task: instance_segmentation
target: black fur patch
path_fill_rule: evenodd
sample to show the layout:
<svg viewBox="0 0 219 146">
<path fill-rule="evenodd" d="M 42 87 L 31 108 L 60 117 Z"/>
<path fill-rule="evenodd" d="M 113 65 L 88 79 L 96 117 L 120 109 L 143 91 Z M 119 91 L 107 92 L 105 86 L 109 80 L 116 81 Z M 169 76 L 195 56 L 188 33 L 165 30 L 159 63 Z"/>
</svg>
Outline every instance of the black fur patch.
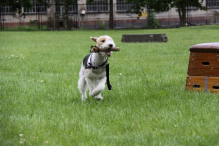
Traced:
<svg viewBox="0 0 219 146">
<path fill-rule="evenodd" d="M 83 60 L 83 65 L 85 68 L 86 70 L 88 68 L 87 64 L 89 57 L 91 54 L 88 54 Z"/>
</svg>

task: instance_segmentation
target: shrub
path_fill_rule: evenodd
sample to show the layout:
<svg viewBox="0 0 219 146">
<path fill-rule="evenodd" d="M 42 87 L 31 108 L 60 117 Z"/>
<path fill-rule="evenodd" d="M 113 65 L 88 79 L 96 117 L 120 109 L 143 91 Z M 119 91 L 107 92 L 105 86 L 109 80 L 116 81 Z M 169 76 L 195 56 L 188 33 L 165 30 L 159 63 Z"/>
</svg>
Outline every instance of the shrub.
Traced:
<svg viewBox="0 0 219 146">
<path fill-rule="evenodd" d="M 105 29 L 106 28 L 106 24 L 104 23 L 100 20 L 98 20 L 98 28 L 101 29 Z"/>
<path fill-rule="evenodd" d="M 34 20 L 30 20 L 30 26 L 35 26 L 35 21 Z"/>
<path fill-rule="evenodd" d="M 154 29 L 160 27 L 160 25 L 159 20 L 155 18 L 155 14 L 154 13 L 150 13 L 150 16 L 147 20 L 147 27 L 149 28 L 153 28 Z"/>
</svg>

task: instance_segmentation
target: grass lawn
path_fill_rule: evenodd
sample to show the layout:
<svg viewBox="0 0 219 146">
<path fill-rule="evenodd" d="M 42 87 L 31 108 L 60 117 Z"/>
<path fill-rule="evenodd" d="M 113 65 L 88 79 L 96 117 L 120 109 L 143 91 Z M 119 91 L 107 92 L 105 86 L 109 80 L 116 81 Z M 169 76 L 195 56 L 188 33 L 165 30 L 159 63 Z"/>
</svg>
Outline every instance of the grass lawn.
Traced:
<svg viewBox="0 0 219 146">
<path fill-rule="evenodd" d="M 0 146 L 30 145 L 73 146 L 77 145 L 82 146 L 86 146 L 95 145 L 99 146 L 118 145 L 124 146 L 143 145 L 191 145 L 208 146 L 219 145 L 219 94 L 201 92 L 185 91 L 185 87 L 189 57 L 189 48 L 193 45 L 200 43 L 219 41 L 219 26 L 203 26 L 199 27 L 192 27 L 173 29 L 143 30 L 90 30 L 68 31 L 4 32 L 0 32 Z M 77 88 L 80 68 L 82 59 L 89 53 L 89 47 L 95 43 L 89 39 L 90 36 L 99 36 L 102 35 L 108 35 L 112 37 L 117 45 L 122 50 L 119 52 L 114 52 L 112 56 L 109 60 L 110 64 L 110 81 L 114 89 L 110 92 L 106 87 L 103 93 L 104 101 L 98 101 L 88 96 L 88 100 L 84 102 L 81 101 L 81 96 Z M 168 43 L 121 43 L 122 34 L 143 34 L 145 33 L 165 33 L 168 38 Z"/>
</svg>

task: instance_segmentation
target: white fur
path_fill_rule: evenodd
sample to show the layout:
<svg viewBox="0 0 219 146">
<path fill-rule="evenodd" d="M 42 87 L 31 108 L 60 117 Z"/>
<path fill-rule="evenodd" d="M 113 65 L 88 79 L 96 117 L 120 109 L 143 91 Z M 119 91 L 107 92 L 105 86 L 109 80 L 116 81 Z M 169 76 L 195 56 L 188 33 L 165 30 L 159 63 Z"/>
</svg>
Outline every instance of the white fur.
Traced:
<svg viewBox="0 0 219 146">
<path fill-rule="evenodd" d="M 103 97 L 101 96 L 101 92 L 104 90 L 106 81 L 106 72 L 105 65 L 97 69 L 90 68 L 85 71 L 85 67 L 83 65 L 83 61 L 81 67 L 79 74 L 79 78 L 80 76 L 78 83 L 78 87 L 82 95 L 82 101 L 84 101 L 87 99 L 87 95 L 86 95 L 88 87 L 89 89 L 89 95 L 99 100 L 103 100 Z M 108 36 L 101 36 L 99 37 L 90 37 L 92 40 L 96 42 L 96 46 L 99 47 L 111 47 L 108 45 L 110 45 L 115 48 L 115 44 L 112 38 Z M 98 53 L 92 53 L 92 59 L 91 61 L 93 66 L 98 66 L 100 65 L 108 59 L 111 55 L 111 52 L 107 54 L 105 52 L 102 52 Z M 104 42 L 101 41 L 105 40 L 104 41 Z"/>
</svg>

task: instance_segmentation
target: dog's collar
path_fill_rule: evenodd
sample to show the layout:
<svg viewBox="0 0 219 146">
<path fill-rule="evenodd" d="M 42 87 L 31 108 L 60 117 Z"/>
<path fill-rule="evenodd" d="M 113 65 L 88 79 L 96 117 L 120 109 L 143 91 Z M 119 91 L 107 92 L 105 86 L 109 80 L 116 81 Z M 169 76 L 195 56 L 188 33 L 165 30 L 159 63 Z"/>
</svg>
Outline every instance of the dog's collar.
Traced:
<svg viewBox="0 0 219 146">
<path fill-rule="evenodd" d="M 90 49 L 90 53 L 91 53 L 95 52 L 93 50 L 94 48 L 98 50 L 98 54 L 99 52 L 99 48 L 95 45 L 96 46 L 91 46 Z"/>
<path fill-rule="evenodd" d="M 107 58 L 106 61 L 101 64 L 102 65 L 96 66 L 92 65 L 92 54 L 91 54 L 88 59 L 87 66 L 89 68 L 97 69 L 107 64 L 108 60 Z"/>
</svg>

